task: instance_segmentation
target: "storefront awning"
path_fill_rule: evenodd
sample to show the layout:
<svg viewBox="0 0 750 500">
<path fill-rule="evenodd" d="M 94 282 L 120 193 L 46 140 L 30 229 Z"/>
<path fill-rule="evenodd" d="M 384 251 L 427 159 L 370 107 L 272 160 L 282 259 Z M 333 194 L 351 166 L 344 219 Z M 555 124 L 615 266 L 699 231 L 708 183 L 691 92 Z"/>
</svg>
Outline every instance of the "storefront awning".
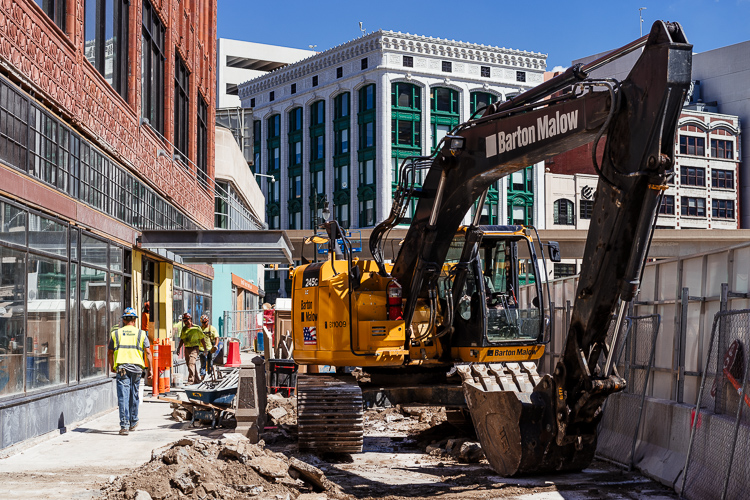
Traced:
<svg viewBox="0 0 750 500">
<path fill-rule="evenodd" d="M 158 230 L 144 230 L 139 240 L 142 248 L 164 255 L 174 254 L 174 260 L 188 264 L 292 264 L 292 245 L 284 230 L 260 230 L 176 230 L 172 231 Z"/>
</svg>

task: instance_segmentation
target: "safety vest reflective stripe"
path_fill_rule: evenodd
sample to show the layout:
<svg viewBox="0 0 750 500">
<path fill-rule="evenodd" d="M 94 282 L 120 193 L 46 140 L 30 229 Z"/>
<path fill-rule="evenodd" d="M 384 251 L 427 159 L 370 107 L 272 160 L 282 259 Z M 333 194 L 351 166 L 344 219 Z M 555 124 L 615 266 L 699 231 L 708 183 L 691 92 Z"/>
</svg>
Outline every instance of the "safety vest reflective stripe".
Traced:
<svg viewBox="0 0 750 500">
<path fill-rule="evenodd" d="M 144 355 L 143 357 L 145 338 L 145 332 L 142 330 L 137 330 L 133 327 L 126 327 L 115 330 L 112 334 L 112 337 L 115 348 L 114 353 L 114 362 L 115 368 L 122 364 L 132 364 L 144 367 Z M 125 336 L 130 337 L 135 337 L 136 344 L 131 343 L 131 339 L 124 339 Z"/>
</svg>

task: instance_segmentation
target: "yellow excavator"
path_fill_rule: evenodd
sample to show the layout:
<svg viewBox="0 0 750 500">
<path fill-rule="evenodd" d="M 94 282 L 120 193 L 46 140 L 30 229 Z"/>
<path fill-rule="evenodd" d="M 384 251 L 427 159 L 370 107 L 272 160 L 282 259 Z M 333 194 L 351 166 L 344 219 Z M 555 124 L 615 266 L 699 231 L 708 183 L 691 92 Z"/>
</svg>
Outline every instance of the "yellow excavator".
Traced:
<svg viewBox="0 0 750 500">
<path fill-rule="evenodd" d="M 626 387 L 613 364 L 613 350 L 606 340 L 610 323 L 623 321 L 625 307 L 637 291 L 663 194 L 673 173 L 675 129 L 691 78 L 692 48 L 678 23 L 657 21 L 646 36 L 591 63 L 571 67 L 562 74 L 506 102 L 491 104 L 446 136 L 433 156 L 409 158 L 402 164 L 390 216 L 373 229 L 369 242 L 372 260 L 359 260 L 335 219 L 322 224 L 329 253 L 326 261 L 299 266 L 292 273 L 292 327 L 295 361 L 302 365 L 328 365 L 339 368 L 336 374 L 300 374 L 297 385 L 299 444 L 301 450 L 359 452 L 363 441 L 362 407 L 369 394 L 392 402 L 429 404 L 467 408 L 490 466 L 502 475 L 581 470 L 594 458 L 596 431 L 606 396 Z M 599 180 L 570 327 L 561 358 L 552 373 L 541 376 L 535 368 L 548 340 L 549 308 L 545 289 L 548 273 L 539 271 L 545 245 L 552 261 L 559 260 L 559 247 L 533 238 L 533 228 L 479 225 L 479 214 L 468 225 L 462 226 L 472 205 L 482 206 L 490 185 L 517 170 L 593 141 L 595 153 L 599 140 L 606 140 L 603 157 L 591 156 Z M 643 50 L 625 81 L 590 78 L 592 71 L 634 50 Z M 413 199 L 418 204 L 394 263 L 385 262 L 383 248 L 387 232 L 400 223 Z M 360 383 L 343 369 L 356 366 L 370 377 L 370 386 Z M 415 181 L 426 173 L 421 188 Z"/>
</svg>

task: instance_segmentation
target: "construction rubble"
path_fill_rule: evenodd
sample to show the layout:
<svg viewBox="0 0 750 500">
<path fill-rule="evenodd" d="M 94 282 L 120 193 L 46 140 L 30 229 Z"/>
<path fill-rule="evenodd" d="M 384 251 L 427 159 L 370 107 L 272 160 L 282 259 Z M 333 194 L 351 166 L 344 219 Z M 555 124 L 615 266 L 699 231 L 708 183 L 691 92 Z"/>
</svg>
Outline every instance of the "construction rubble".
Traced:
<svg viewBox="0 0 750 500">
<path fill-rule="evenodd" d="M 151 460 L 126 476 L 115 478 L 103 488 L 103 496 L 109 500 L 166 500 L 190 498 L 199 499 L 308 500 L 349 499 L 349 495 L 343 494 L 337 485 L 328 480 L 320 469 L 301 460 L 268 450 L 263 443 L 252 444 L 245 438 L 237 434 L 225 434 L 225 438 L 216 440 L 192 439 L 182 439 L 162 449 L 153 451 Z"/>
</svg>

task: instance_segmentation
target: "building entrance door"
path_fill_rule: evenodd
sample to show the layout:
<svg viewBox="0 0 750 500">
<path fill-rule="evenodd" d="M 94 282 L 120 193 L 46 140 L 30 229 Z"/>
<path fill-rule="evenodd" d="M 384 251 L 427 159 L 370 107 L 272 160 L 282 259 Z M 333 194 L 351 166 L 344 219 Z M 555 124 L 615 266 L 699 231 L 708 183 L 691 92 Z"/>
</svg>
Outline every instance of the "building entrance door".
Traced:
<svg viewBox="0 0 750 500">
<path fill-rule="evenodd" d="M 158 286 L 159 282 L 158 271 L 159 267 L 157 262 L 144 257 L 142 265 L 142 294 L 143 299 L 140 323 L 140 327 L 148 332 L 149 339 L 153 345 L 156 334 L 159 330 L 159 319 Z"/>
</svg>

